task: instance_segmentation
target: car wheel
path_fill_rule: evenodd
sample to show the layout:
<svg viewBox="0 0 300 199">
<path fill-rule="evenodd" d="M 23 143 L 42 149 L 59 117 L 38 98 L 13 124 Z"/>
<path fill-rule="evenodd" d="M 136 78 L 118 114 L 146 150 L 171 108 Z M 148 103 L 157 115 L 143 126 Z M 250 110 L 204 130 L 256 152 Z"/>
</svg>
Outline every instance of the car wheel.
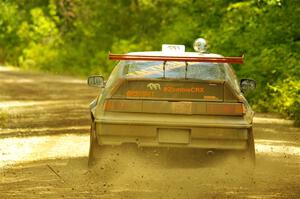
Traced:
<svg viewBox="0 0 300 199">
<path fill-rule="evenodd" d="M 254 129 L 251 129 L 253 128 L 249 129 L 249 133 L 248 148 L 248 155 L 249 159 L 254 167 L 256 163 L 255 147 L 254 139 L 253 130 Z"/>
<path fill-rule="evenodd" d="M 88 166 L 90 167 L 96 164 L 97 158 L 97 154 L 99 154 L 100 148 L 99 144 L 98 144 L 96 135 L 95 124 L 96 123 L 92 122 L 90 130 L 90 144 L 89 153 Z"/>
<path fill-rule="evenodd" d="M 247 145 L 248 145 L 247 149 L 242 153 L 242 157 L 243 161 L 246 165 L 252 169 L 256 168 L 255 167 L 256 162 L 255 151 L 255 146 L 254 141 L 253 130 L 251 127 L 248 131 L 248 141 Z"/>
</svg>

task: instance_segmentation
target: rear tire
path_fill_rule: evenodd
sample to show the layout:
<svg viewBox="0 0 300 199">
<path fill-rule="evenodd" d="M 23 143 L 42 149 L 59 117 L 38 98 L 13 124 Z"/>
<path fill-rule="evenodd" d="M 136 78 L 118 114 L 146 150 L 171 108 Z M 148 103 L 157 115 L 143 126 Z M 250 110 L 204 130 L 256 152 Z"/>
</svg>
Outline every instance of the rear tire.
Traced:
<svg viewBox="0 0 300 199">
<path fill-rule="evenodd" d="M 248 148 L 246 154 L 247 152 L 247 158 L 249 162 L 250 162 L 253 167 L 255 167 L 256 162 L 255 147 L 254 139 L 253 130 L 251 127 L 248 131 Z"/>
<path fill-rule="evenodd" d="M 100 147 L 97 141 L 97 139 L 95 127 L 95 123 L 93 122 L 92 122 L 90 130 L 90 146 L 89 151 L 88 166 L 90 167 L 94 165 L 96 165 L 97 161 L 97 155 L 100 154 Z"/>
<path fill-rule="evenodd" d="M 254 171 L 256 162 L 255 149 L 254 139 L 253 132 L 252 128 L 251 127 L 248 131 L 248 139 L 247 148 L 246 150 L 242 152 L 241 157 L 242 155 L 242 161 L 241 163 L 245 165 L 248 169 L 246 170 L 253 171 Z"/>
</svg>

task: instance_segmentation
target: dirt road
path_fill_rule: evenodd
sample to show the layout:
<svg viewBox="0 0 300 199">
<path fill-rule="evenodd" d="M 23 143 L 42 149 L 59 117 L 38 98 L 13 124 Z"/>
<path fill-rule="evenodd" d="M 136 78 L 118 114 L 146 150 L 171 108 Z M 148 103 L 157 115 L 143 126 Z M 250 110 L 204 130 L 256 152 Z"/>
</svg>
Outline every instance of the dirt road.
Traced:
<svg viewBox="0 0 300 199">
<path fill-rule="evenodd" d="M 259 199 L 272 198 L 300 198 L 300 129 L 292 126 L 292 122 L 268 115 L 258 114 L 255 120 L 255 136 L 257 160 L 257 165 L 253 175 L 239 170 L 239 163 L 232 157 L 211 159 L 207 157 L 184 159 L 177 158 L 171 162 L 166 163 L 156 156 L 149 158 L 138 154 L 133 150 L 120 151 L 110 150 L 103 155 L 105 160 L 95 169 L 87 169 L 87 157 L 89 145 L 89 119 L 88 104 L 97 95 L 98 89 L 88 88 L 83 80 L 68 77 L 28 73 L 0 67 L 0 198 L 136 198 L 255 198 Z"/>
</svg>

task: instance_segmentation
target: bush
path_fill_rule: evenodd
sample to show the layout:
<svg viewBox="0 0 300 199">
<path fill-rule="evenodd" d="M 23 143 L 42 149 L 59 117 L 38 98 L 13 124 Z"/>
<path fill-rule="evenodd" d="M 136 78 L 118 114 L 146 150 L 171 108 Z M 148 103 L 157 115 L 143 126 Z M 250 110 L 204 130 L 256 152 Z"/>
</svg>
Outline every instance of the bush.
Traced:
<svg viewBox="0 0 300 199">
<path fill-rule="evenodd" d="M 299 126 L 300 124 L 300 97 L 299 99 L 300 93 L 300 80 L 289 78 L 288 79 L 278 82 L 275 86 L 269 85 L 268 86 L 271 92 L 271 95 L 272 103 L 268 105 L 269 111 L 275 110 L 280 113 L 290 118 L 294 118 L 295 120 L 295 125 Z"/>
</svg>

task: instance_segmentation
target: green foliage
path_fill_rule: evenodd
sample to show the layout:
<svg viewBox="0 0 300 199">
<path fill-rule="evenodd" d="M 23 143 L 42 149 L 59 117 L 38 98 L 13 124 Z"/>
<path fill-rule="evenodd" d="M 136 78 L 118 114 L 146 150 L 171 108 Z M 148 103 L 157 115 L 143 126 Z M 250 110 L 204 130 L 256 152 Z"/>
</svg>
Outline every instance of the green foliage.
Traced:
<svg viewBox="0 0 300 199">
<path fill-rule="evenodd" d="M 19 66 L 24 68 L 80 75 L 86 75 L 99 73 L 108 76 L 115 63 L 107 59 L 108 52 L 121 53 L 133 51 L 160 50 L 162 43 L 172 43 L 185 44 L 188 50 L 192 50 L 192 42 L 199 37 L 205 37 L 209 42 L 210 51 L 215 52 L 228 56 L 236 56 L 245 54 L 245 64 L 241 66 L 234 66 L 239 76 L 256 79 L 258 87 L 257 91 L 247 96 L 257 111 L 267 111 L 278 112 L 295 119 L 300 124 L 299 90 L 300 66 L 300 23 L 298 22 L 300 14 L 300 0 L 221 0 L 201 1 L 179 0 L 100 0 L 83 0 L 59 0 L 33 1 L 1 0 L 0 5 L 0 62 Z"/>
<path fill-rule="evenodd" d="M 295 118 L 295 125 L 300 125 L 300 97 L 299 99 L 300 93 L 300 79 L 293 78 L 289 78 L 275 84 L 274 86 L 270 85 L 267 86 L 270 90 L 271 96 L 273 99 L 273 101 L 268 108 L 271 112 L 273 109 L 283 114 L 292 118 Z"/>
<path fill-rule="evenodd" d="M 8 61 L 15 65 L 17 63 L 16 61 L 21 50 L 18 46 L 19 39 L 16 33 L 17 29 L 20 24 L 20 19 L 17 13 L 18 12 L 18 8 L 16 4 L 7 2 L 0 2 L 0 63 L 2 62 L 3 63 Z"/>
</svg>

